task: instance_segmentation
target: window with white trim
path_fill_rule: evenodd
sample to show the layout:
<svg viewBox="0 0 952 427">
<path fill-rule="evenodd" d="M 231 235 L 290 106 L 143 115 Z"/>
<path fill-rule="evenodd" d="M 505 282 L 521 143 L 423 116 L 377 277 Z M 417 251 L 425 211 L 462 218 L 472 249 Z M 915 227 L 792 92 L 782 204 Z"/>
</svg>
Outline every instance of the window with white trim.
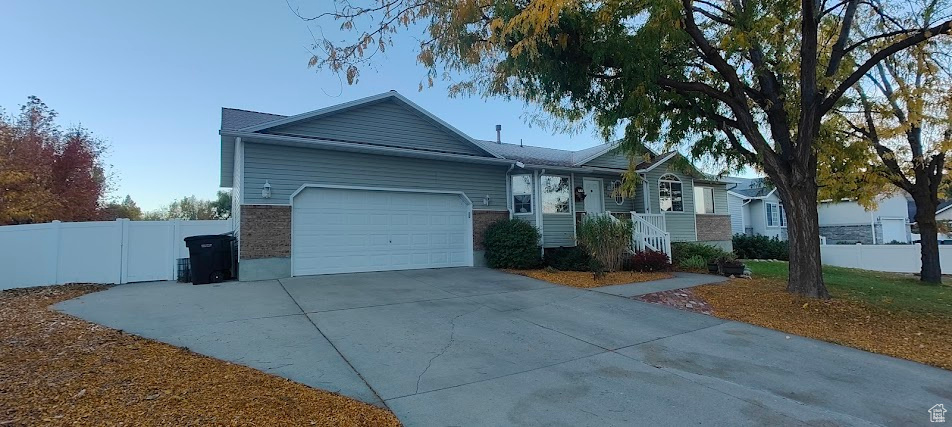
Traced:
<svg viewBox="0 0 952 427">
<path fill-rule="evenodd" d="M 568 177 L 541 175 L 541 191 L 542 213 L 546 214 L 553 213 L 569 213 L 571 196 L 570 182 Z"/>
<path fill-rule="evenodd" d="M 767 223 L 767 227 L 786 227 L 786 216 L 784 208 L 782 204 L 768 202 L 765 205 L 766 209 Z"/>
<path fill-rule="evenodd" d="M 661 177 L 659 181 L 659 195 L 660 207 L 662 212 L 683 212 L 683 199 L 682 184 L 679 178 L 671 174 L 666 174 Z"/>
<path fill-rule="evenodd" d="M 715 214 L 714 195 L 714 189 L 710 187 L 694 187 L 694 199 L 696 214 Z"/>
<path fill-rule="evenodd" d="M 524 174 L 511 176 L 511 183 L 513 202 L 513 214 L 532 214 L 532 175 Z"/>
</svg>

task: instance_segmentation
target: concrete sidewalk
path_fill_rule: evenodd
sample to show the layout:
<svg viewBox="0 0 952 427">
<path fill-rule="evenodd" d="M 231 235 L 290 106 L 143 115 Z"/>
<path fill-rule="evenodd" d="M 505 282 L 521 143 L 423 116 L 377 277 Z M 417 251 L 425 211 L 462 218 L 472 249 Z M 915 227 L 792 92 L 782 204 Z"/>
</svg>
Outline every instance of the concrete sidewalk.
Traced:
<svg viewBox="0 0 952 427">
<path fill-rule="evenodd" d="M 603 292 L 564 287 L 488 269 L 464 268 L 301 277 L 278 281 L 197 286 L 169 283 L 123 285 L 58 304 L 56 308 L 84 319 L 266 371 L 299 382 L 391 408 L 406 425 L 744 425 L 891 425 L 926 424 L 929 408 L 940 402 L 952 408 L 952 372 L 743 324 L 641 302 Z M 669 284 L 679 287 L 702 279 L 682 275 Z"/>
<path fill-rule="evenodd" d="M 632 297 L 651 293 L 697 286 L 714 283 L 720 283 L 726 281 L 727 277 L 715 275 L 675 272 L 674 278 L 628 284 L 604 286 L 590 289 L 592 291 L 626 297 Z"/>
</svg>

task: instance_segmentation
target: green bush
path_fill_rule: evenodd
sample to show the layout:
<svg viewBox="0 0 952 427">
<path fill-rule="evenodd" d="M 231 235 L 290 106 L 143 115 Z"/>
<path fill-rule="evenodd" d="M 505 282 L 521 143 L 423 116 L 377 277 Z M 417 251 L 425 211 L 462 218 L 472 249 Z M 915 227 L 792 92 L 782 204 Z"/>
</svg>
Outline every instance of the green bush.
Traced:
<svg viewBox="0 0 952 427">
<path fill-rule="evenodd" d="M 708 260 L 698 255 L 685 259 L 681 260 L 679 267 L 683 269 L 690 270 L 702 270 L 707 271 L 707 266 Z"/>
<path fill-rule="evenodd" d="M 538 230 L 532 225 L 525 221 L 517 219 L 506 219 L 492 224 L 486 229 L 484 242 L 485 248 L 485 256 L 488 266 L 495 268 L 530 269 L 539 267 L 541 263 L 541 251 L 539 243 L 540 239 Z"/>
<path fill-rule="evenodd" d="M 766 236 L 760 235 L 750 236 L 742 234 L 735 234 L 733 237 L 733 244 L 734 252 L 739 259 L 768 259 L 789 260 L 789 251 L 788 242 L 775 237 L 771 238 Z"/>
<path fill-rule="evenodd" d="M 713 262 L 719 258 L 731 255 L 730 253 L 714 246 L 706 244 L 693 242 L 674 242 L 672 245 L 672 263 L 683 268 L 688 268 L 683 266 L 686 261 L 693 258 L 699 258 L 705 260 L 705 269 L 708 262 Z"/>
<path fill-rule="evenodd" d="M 619 220 L 608 215 L 586 215 L 577 228 L 576 234 L 580 245 L 591 255 L 593 260 L 593 270 L 597 275 L 605 271 L 618 271 L 621 267 L 623 259 L 631 248 L 632 232 L 632 222 L 627 220 Z"/>
<path fill-rule="evenodd" d="M 545 251 L 543 261 L 546 266 L 562 271 L 590 271 L 592 261 L 590 256 L 583 248 L 577 247 L 546 248 Z"/>
</svg>

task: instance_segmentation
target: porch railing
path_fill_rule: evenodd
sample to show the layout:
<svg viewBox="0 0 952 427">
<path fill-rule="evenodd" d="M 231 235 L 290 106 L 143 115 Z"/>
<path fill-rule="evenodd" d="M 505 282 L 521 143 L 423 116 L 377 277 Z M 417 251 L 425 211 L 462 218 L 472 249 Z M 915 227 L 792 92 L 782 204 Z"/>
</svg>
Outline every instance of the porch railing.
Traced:
<svg viewBox="0 0 952 427">
<path fill-rule="evenodd" d="M 662 231 L 666 231 L 666 223 L 664 214 L 652 214 L 638 213 L 632 212 L 632 216 L 638 216 L 646 221 L 652 225 L 662 230 Z"/>
<path fill-rule="evenodd" d="M 664 220 L 663 215 L 655 214 L 640 214 L 636 212 L 631 212 L 633 226 L 632 237 L 634 249 L 639 251 L 649 249 L 662 252 L 671 257 L 671 239 L 670 234 L 662 228 L 656 225 L 657 221 L 655 218 L 660 216 L 660 225 L 664 226 Z"/>
</svg>

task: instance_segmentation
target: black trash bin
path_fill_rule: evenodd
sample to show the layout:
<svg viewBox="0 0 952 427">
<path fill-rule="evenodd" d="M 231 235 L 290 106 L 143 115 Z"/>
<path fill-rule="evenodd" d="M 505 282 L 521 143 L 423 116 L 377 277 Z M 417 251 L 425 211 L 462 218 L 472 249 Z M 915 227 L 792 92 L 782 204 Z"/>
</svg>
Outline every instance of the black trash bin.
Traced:
<svg viewBox="0 0 952 427">
<path fill-rule="evenodd" d="M 237 263 L 236 238 L 230 235 L 202 235 L 188 237 L 184 239 L 189 252 L 191 280 L 194 285 L 222 282 L 236 277 Z"/>
</svg>

